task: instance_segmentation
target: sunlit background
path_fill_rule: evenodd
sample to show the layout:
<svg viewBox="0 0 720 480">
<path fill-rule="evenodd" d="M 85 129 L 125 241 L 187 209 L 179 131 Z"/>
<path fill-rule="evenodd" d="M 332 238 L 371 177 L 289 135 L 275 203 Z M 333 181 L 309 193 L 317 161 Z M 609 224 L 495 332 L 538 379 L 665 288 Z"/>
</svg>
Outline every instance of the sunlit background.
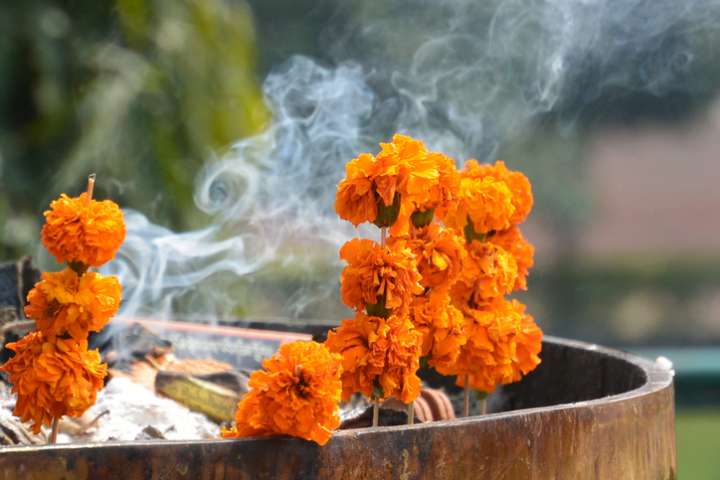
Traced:
<svg viewBox="0 0 720 480">
<path fill-rule="evenodd" d="M 37 242 L 44 208 L 61 192 L 78 194 L 89 171 L 98 173 L 97 197 L 111 197 L 127 209 L 128 241 L 109 271 L 121 275 L 125 290 L 123 315 L 231 322 L 267 318 L 301 322 L 336 321 L 346 314 L 338 299 L 338 245 L 359 232 L 337 220 L 333 210 L 334 189 L 347 161 L 362 151 L 373 151 L 395 131 L 412 134 L 461 161 L 502 159 L 531 177 L 537 202 L 525 232 L 538 249 L 525 300 L 546 333 L 603 343 L 652 357 L 669 356 L 677 370 L 678 434 L 681 479 L 718 478 L 720 461 L 715 452 L 720 425 L 720 149 L 720 0 L 491 0 L 369 2 L 360 0 L 150 0 L 86 1 L 34 0 L 0 5 L 0 261 L 31 254 L 43 269 L 56 268 Z"/>
</svg>

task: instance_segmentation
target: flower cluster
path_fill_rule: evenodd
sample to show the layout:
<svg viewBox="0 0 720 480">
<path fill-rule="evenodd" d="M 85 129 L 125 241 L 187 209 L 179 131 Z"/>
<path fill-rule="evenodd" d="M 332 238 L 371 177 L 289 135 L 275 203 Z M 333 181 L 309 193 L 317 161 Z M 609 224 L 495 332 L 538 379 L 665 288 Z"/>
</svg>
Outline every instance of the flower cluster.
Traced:
<svg viewBox="0 0 720 480">
<path fill-rule="evenodd" d="M 471 159 L 460 172 L 452 159 L 440 153 L 429 151 L 421 141 L 397 134 L 375 154 L 363 153 L 348 163 L 345 177 L 338 185 L 335 207 L 338 215 L 356 225 L 369 221 L 381 228 L 380 243 L 367 239 L 352 239 L 340 248 L 339 257 L 347 264 L 341 275 L 340 297 L 356 314 L 329 332 L 325 344 L 301 343 L 285 345 L 250 378 L 251 391 L 239 402 L 234 427 L 221 433 L 225 437 L 289 434 L 324 444 L 338 424 L 337 403 L 359 393 L 372 398 L 376 409 L 379 401 L 393 396 L 408 405 L 419 395 L 421 383 L 417 373 L 422 359 L 441 374 L 457 376 L 457 383 L 488 392 L 500 384 L 516 381 L 539 365 L 542 333 L 520 302 L 505 297 L 517 289 L 527 289 L 527 274 L 533 263 L 533 249 L 516 226 L 527 218 L 533 201 L 530 183 L 523 174 L 508 170 L 502 161 L 488 166 Z"/>
<path fill-rule="evenodd" d="M 98 267 L 112 259 L 125 238 L 125 226 L 122 212 L 116 203 L 109 200 L 101 201 L 91 200 L 88 193 L 83 193 L 79 196 L 72 198 L 64 194 L 58 199 L 51 202 L 50 209 L 44 213 L 46 221 L 41 234 L 43 244 L 59 263 L 72 262 L 79 262 L 87 266 Z"/>
<path fill-rule="evenodd" d="M 354 239 L 347 242 L 340 250 L 340 258 L 348 263 L 341 276 L 341 298 L 348 307 L 361 311 L 369 305 L 371 309 L 378 304 L 389 310 L 401 310 L 409 305 L 412 295 L 420 293 L 423 289 L 419 282 L 420 278 L 412 251 L 400 244 L 395 243 L 384 247 L 370 240 L 364 239 Z"/>
<path fill-rule="evenodd" d="M 342 377 L 343 400 L 348 400 L 353 393 L 360 392 L 379 401 L 389 397 L 396 397 L 406 404 L 411 402 L 420 394 L 420 380 L 415 373 L 419 367 L 420 349 L 420 335 L 406 316 L 391 315 L 387 318 L 372 316 L 359 312 L 354 319 L 345 319 L 338 328 L 328 333 L 326 344 L 330 350 L 342 355 L 343 372 Z"/>
<path fill-rule="evenodd" d="M 516 381 L 536 367 L 540 362 L 538 354 L 541 347 L 542 333 L 530 315 L 525 312 L 525 306 L 516 300 L 508 301 L 505 297 L 515 291 L 527 289 L 527 275 L 533 264 L 534 248 L 521 234 L 518 224 L 526 219 L 532 207 L 533 200 L 530 182 L 522 173 L 508 170 L 501 160 L 492 165 L 482 165 L 471 159 L 460 172 L 461 186 L 457 204 L 441 213 L 446 224 L 464 232 L 466 244 L 466 252 L 460 277 L 452 288 L 453 303 L 464 314 L 467 342 L 461 349 L 456 367 L 457 383 L 485 392 L 490 392 L 498 385 Z"/>
<path fill-rule="evenodd" d="M 42 332 L 31 332 L 19 341 L 7 344 L 8 348 L 16 353 L 2 368 L 8 373 L 17 397 L 14 413 L 24 421 L 33 421 L 32 432 L 39 433 L 41 425 L 49 426 L 53 419 L 63 415 L 80 416 L 95 402 L 97 392 L 102 386 L 108 369 L 100 360 L 100 356 L 97 350 L 88 351 L 87 341 L 79 342 L 72 339 L 57 339 L 51 343 Z"/>
<path fill-rule="evenodd" d="M 346 165 L 346 176 L 338 185 L 335 207 L 339 216 L 357 226 L 362 223 L 371 222 L 381 227 L 392 227 L 392 234 L 405 233 L 409 226 L 409 221 L 412 213 L 431 211 L 437 208 L 446 208 L 449 203 L 455 200 L 459 183 L 459 176 L 451 159 L 440 153 L 428 151 L 423 143 L 410 137 L 396 134 L 390 143 L 382 143 L 380 152 L 376 155 L 363 153 Z"/>
<path fill-rule="evenodd" d="M 330 352 L 322 343 L 299 341 L 282 345 L 276 354 L 263 362 L 263 368 L 252 373 L 249 382 L 250 391 L 238 402 L 235 425 L 222 431 L 222 436 L 227 438 L 284 434 L 299 437 L 324 445 L 340 423 L 338 403 L 342 392 L 341 373 L 341 356 Z"/>
<path fill-rule="evenodd" d="M 421 356 L 428 358 L 428 365 L 434 368 L 440 373 L 446 375 L 454 375 L 457 361 L 461 347 L 467 342 L 467 338 L 464 326 L 464 315 L 450 302 L 450 297 L 445 290 L 437 290 L 424 295 L 415 297 L 412 305 L 411 316 L 412 321 L 416 328 L 422 335 L 422 341 Z"/>
<path fill-rule="evenodd" d="M 508 371 L 526 373 L 537 365 L 541 334 L 528 314 L 518 314 L 521 304 L 504 300 L 507 295 L 527 288 L 527 275 L 533 264 L 533 248 L 522 235 L 518 227 L 529 215 L 533 202 L 531 183 L 522 173 L 509 170 L 501 160 L 490 166 L 470 159 L 459 172 L 453 160 L 441 153 L 429 151 L 421 141 L 396 134 L 391 143 L 382 144 L 378 154 L 363 153 L 347 165 L 347 174 L 337 187 L 336 208 L 339 215 L 355 224 L 372 222 L 381 227 L 390 227 L 390 239 L 381 245 L 369 240 L 352 240 L 341 249 L 340 257 L 349 263 L 341 277 L 341 297 L 346 304 L 359 312 L 355 320 L 345 320 L 332 336 L 332 348 L 339 352 L 358 352 L 358 345 L 363 345 L 363 352 L 374 352 L 368 338 L 384 340 L 384 336 L 371 330 L 385 324 L 378 317 L 394 316 L 396 322 L 407 315 L 421 338 L 420 354 L 429 364 L 444 375 L 456 375 L 462 385 L 468 377 L 474 388 L 490 392 L 496 385 L 519 379 Z M 367 381 L 377 369 L 378 364 L 368 361 L 368 354 L 348 355 L 345 391 L 373 392 Z M 524 357 L 516 352 L 536 352 Z"/>
<path fill-rule="evenodd" d="M 121 286 L 115 276 L 104 276 L 95 272 L 86 272 L 80 275 L 70 267 L 58 272 L 43 272 L 41 281 L 28 294 L 28 304 L 25 310 L 26 316 L 35 320 L 38 329 L 50 340 L 67 334 L 77 341 L 84 341 L 90 331 L 99 332 L 118 311 L 121 294 Z"/>
<path fill-rule="evenodd" d="M 343 353 L 343 393 L 345 398 L 356 392 L 361 392 L 376 400 L 395 397 L 408 404 L 420 394 L 420 381 L 416 374 L 419 367 L 421 336 L 407 317 L 413 296 L 423 291 L 413 252 L 400 241 L 382 245 L 366 239 L 352 239 L 340 249 L 340 257 L 348 263 L 341 276 L 341 297 L 348 306 L 356 310 L 355 318 L 343 321 L 336 331 L 330 332 L 326 343 L 332 352 Z"/>
<path fill-rule="evenodd" d="M 81 416 L 93 403 L 106 375 L 106 365 L 102 364 L 97 350 L 88 350 L 87 338 L 90 332 L 101 330 L 116 313 L 120 305 L 121 287 L 117 278 L 88 271 L 89 267 L 100 265 L 114 256 L 125 236 L 125 227 L 121 210 L 112 201 L 93 201 L 88 192 L 73 199 L 64 195 L 51 203 L 42 232 L 43 243 L 60 262 L 67 262 L 68 266 L 60 272 L 44 272 L 41 279 L 29 293 L 25 314 L 36 322 L 36 330 L 19 341 L 6 345 L 16 353 L 0 370 L 7 372 L 17 397 L 14 413 L 26 421 L 33 421 L 33 431 L 38 432 L 43 424 L 47 426 L 64 415 Z"/>
<path fill-rule="evenodd" d="M 471 388 L 490 393 L 498 384 L 505 384 L 517 381 L 532 370 L 540 363 L 539 354 L 541 347 L 542 332 L 529 314 L 525 313 L 525 306 L 516 300 L 509 301 L 499 297 L 493 304 L 482 309 L 467 309 L 465 313 L 467 317 L 466 327 L 468 342 L 461 350 L 458 360 L 457 371 L 466 374 L 457 376 L 458 385 L 465 386 L 466 380 Z"/>
</svg>

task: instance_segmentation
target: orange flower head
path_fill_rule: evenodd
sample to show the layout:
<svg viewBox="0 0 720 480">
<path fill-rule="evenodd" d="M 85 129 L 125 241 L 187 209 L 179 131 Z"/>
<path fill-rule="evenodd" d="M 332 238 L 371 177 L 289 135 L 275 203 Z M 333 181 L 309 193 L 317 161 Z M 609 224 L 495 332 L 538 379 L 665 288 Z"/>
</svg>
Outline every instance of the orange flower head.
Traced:
<svg viewBox="0 0 720 480">
<path fill-rule="evenodd" d="M 332 353 L 323 344 L 309 341 L 298 341 L 282 345 L 276 354 L 263 362 L 263 369 L 253 372 L 249 380 L 250 391 L 240 400 L 237 407 L 234 428 L 221 431 L 224 438 L 260 436 L 288 435 L 316 442 L 321 445 L 325 445 L 340 422 L 338 403 L 340 399 L 342 389 L 341 376 L 342 369 L 340 355 Z"/>
<path fill-rule="evenodd" d="M 513 360 L 513 372 L 510 382 L 519 381 L 523 375 L 526 375 L 535 369 L 541 362 L 539 355 L 542 348 L 542 341 L 543 333 L 530 314 L 526 313 L 526 306 L 520 302 L 514 299 L 509 302 L 509 308 L 521 317 L 519 328 L 516 338 L 516 354 Z"/>
<path fill-rule="evenodd" d="M 420 278 L 412 251 L 400 243 L 393 243 L 385 247 L 366 239 L 351 239 L 340 250 L 340 258 L 348 263 L 341 275 L 341 296 L 346 305 L 359 311 L 370 305 L 384 303 L 384 307 L 392 311 L 407 308 L 414 294 L 422 293 L 423 289 L 419 282 Z"/>
<path fill-rule="evenodd" d="M 456 363 L 461 348 L 467 341 L 464 330 L 464 318 L 462 312 L 452 305 L 448 293 L 442 291 L 432 291 L 425 295 L 415 297 L 411 310 L 411 320 L 416 328 L 422 335 L 422 343 L 421 356 L 428 356 L 428 364 L 444 375 L 454 375 Z"/>
<path fill-rule="evenodd" d="M 466 248 L 467 255 L 463 264 L 463 270 L 457 283 L 453 286 L 452 293 L 456 301 L 463 305 L 469 304 L 475 307 L 479 307 L 488 302 L 511 292 L 516 284 L 518 273 L 518 268 L 514 257 L 502 248 L 492 243 L 473 240 Z"/>
<path fill-rule="evenodd" d="M 61 336 L 67 333 L 77 341 L 84 341 L 90 331 L 99 332 L 117 311 L 120 303 L 121 287 L 116 277 L 102 275 L 95 272 L 87 272 L 80 276 L 69 267 L 59 272 L 44 272 L 42 278 L 28 294 L 28 304 L 25 308 L 26 316 L 35 320 L 38 328 L 50 342 L 57 336 Z"/>
<path fill-rule="evenodd" d="M 462 348 L 457 363 L 458 376 L 457 381 L 458 385 L 463 386 L 467 374 L 470 387 L 490 393 L 497 385 L 515 382 L 535 368 L 540 362 L 539 354 L 541 347 L 542 333 L 530 316 L 526 314 L 524 305 L 514 300 L 498 299 L 482 309 L 465 309 L 465 329 L 468 341 Z"/>
<path fill-rule="evenodd" d="M 17 397 L 14 413 L 24 421 L 33 421 L 32 429 L 34 433 L 39 433 L 42 425 L 49 426 L 54 418 L 58 418 L 64 415 L 79 417 L 91 406 L 95 403 L 97 391 L 103 387 L 103 381 L 107 372 L 107 365 L 101 363 L 98 350 L 87 351 L 87 342 L 78 342 L 71 338 L 65 339 L 58 338 L 49 343 L 41 332 L 32 332 L 16 342 L 10 343 L 6 346 L 15 352 L 15 356 L 6 362 L 0 369 L 7 372 Z"/>
<path fill-rule="evenodd" d="M 365 222 L 374 222 L 377 216 L 377 199 L 373 179 L 374 175 L 375 159 L 372 155 L 365 153 L 350 161 L 346 166 L 346 177 L 338 184 L 335 206 L 337 212 L 340 217 L 351 222 L 356 226 Z"/>
<path fill-rule="evenodd" d="M 426 194 L 428 188 L 436 182 L 439 176 L 436 164 L 432 159 L 428 158 L 428 152 L 423 142 L 401 134 L 395 134 L 391 142 L 380 144 L 381 150 L 376 157 L 378 168 L 375 180 L 377 190 L 385 205 L 390 205 L 396 192 L 400 192 L 404 201 L 413 201 Z"/>
<path fill-rule="evenodd" d="M 376 222 L 380 225 L 393 227 L 393 232 L 397 234 L 406 232 L 409 225 L 409 218 L 413 211 L 413 204 L 422 201 L 433 188 L 437 189 L 439 175 L 437 159 L 430 156 L 424 144 L 420 141 L 404 135 L 396 134 L 390 143 L 380 143 L 381 150 L 376 156 L 366 153 L 359 156 L 346 165 L 346 176 L 338 185 L 335 206 L 338 215 L 356 225 L 366 222 Z M 450 184 L 452 180 L 446 179 L 445 183 Z"/>
<path fill-rule="evenodd" d="M 343 400 L 348 400 L 355 392 L 360 392 L 369 397 L 381 400 L 390 397 L 396 397 L 406 404 L 411 402 L 420 394 L 420 380 L 417 374 L 421 345 L 421 334 L 415 329 L 408 318 L 392 315 L 388 318 L 374 317 L 358 312 L 355 318 L 343 320 L 339 327 L 329 332 L 326 344 L 331 351 L 341 354 L 343 370 L 342 379 Z"/>
<path fill-rule="evenodd" d="M 460 188 L 460 174 L 453 159 L 442 153 L 438 152 L 428 152 L 428 158 L 429 164 L 434 166 L 437 171 L 437 180 L 428 185 L 423 185 L 423 190 L 418 192 L 413 199 L 413 210 L 416 212 L 424 212 L 432 210 L 447 211 L 457 200 Z"/>
<path fill-rule="evenodd" d="M 513 193 L 505 182 L 489 175 L 478 175 L 480 166 L 476 160 L 469 160 L 460 174 L 460 186 L 457 200 L 452 207 L 438 212 L 438 214 L 448 226 L 463 232 L 469 221 L 476 233 L 483 234 L 496 230 L 503 230 L 512 226 L 512 219 L 515 213 L 515 207 L 512 202 L 513 198 Z"/>
<path fill-rule="evenodd" d="M 421 276 L 420 284 L 426 288 L 443 288 L 447 290 L 454 284 L 459 277 L 462 270 L 465 253 L 464 239 L 451 229 L 443 227 L 436 223 L 432 223 L 426 227 L 413 229 L 409 237 L 391 238 L 391 242 L 396 241 L 404 241 L 414 254 L 417 260 L 417 269 Z"/>
<path fill-rule="evenodd" d="M 92 200 L 88 201 L 87 192 L 72 198 L 64 194 L 50 204 L 50 210 L 44 212 L 46 222 L 42 229 L 42 242 L 59 263 L 70 262 L 79 262 L 85 265 L 97 267 L 112 259 L 125 238 L 125 226 L 123 214 L 118 205 L 109 200 L 100 201 Z"/>
<path fill-rule="evenodd" d="M 533 197 L 531 184 L 528 178 L 522 172 L 508 170 L 503 161 L 497 160 L 494 165 L 480 164 L 475 163 L 472 167 L 473 175 L 480 177 L 490 176 L 505 183 L 512 193 L 512 203 L 515 208 L 510 220 L 512 224 L 516 225 L 524 222 L 532 209 L 533 203 Z"/>
<path fill-rule="evenodd" d="M 398 217 L 391 229 L 391 235 L 404 235 L 409 232 L 412 215 L 416 212 L 430 212 L 437 208 L 454 202 L 459 188 L 459 176 L 453 160 L 441 153 L 428 151 L 422 142 L 403 135 L 396 134 L 391 144 L 382 144 L 382 150 L 378 157 L 392 159 L 402 165 L 400 180 L 398 188 L 401 200 Z"/>
<path fill-rule="evenodd" d="M 517 225 L 507 230 L 501 231 L 489 236 L 488 241 L 499 246 L 513 256 L 517 265 L 518 273 L 514 289 L 517 290 L 527 290 L 527 277 L 530 269 L 534 264 L 534 247 L 526 240 Z"/>
</svg>

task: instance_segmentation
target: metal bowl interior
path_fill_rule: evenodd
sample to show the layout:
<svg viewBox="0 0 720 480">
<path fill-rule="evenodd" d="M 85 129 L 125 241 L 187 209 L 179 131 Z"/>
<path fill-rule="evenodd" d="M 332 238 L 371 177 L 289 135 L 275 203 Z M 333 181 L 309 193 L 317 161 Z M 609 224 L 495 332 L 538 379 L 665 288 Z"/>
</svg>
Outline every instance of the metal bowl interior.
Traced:
<svg viewBox="0 0 720 480">
<path fill-rule="evenodd" d="M 555 338 L 545 338 L 541 366 L 520 382 L 504 387 L 490 397 L 490 414 L 448 421 L 404 426 L 369 428 L 339 431 L 324 448 L 298 439 L 278 438 L 177 442 L 164 441 L 20 447 L 4 447 L 0 452 L 0 470 L 3 479 L 85 479 L 118 478 L 246 479 L 303 478 L 337 479 L 382 478 L 462 479 L 473 478 L 514 479 L 605 479 L 623 478 L 665 480 L 676 479 L 676 461 L 672 372 L 653 362 L 602 347 Z"/>
</svg>

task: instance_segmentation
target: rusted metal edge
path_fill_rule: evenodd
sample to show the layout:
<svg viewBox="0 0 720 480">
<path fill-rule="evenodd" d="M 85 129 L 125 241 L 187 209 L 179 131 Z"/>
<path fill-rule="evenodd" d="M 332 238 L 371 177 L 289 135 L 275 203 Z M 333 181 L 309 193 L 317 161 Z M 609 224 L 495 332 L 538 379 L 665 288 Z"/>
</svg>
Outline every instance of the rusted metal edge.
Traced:
<svg viewBox="0 0 720 480">
<path fill-rule="evenodd" d="M 8 447 L 0 449 L 0 473 L 3 478 L 108 478 L 191 478 L 195 479 L 276 478 L 468 478 L 513 479 L 577 478 L 590 479 L 623 478 L 673 480 L 676 474 L 672 372 L 650 361 L 617 351 L 581 342 L 546 337 L 545 348 L 549 351 L 561 351 L 571 363 L 576 356 L 585 356 L 599 363 L 602 356 L 620 360 L 626 369 L 639 369 L 645 376 L 642 385 L 629 391 L 591 400 L 495 413 L 484 416 L 414 425 L 358 429 L 338 432 L 326 446 L 319 447 L 309 442 L 287 438 L 193 441 L 118 442 L 48 446 Z"/>
</svg>

